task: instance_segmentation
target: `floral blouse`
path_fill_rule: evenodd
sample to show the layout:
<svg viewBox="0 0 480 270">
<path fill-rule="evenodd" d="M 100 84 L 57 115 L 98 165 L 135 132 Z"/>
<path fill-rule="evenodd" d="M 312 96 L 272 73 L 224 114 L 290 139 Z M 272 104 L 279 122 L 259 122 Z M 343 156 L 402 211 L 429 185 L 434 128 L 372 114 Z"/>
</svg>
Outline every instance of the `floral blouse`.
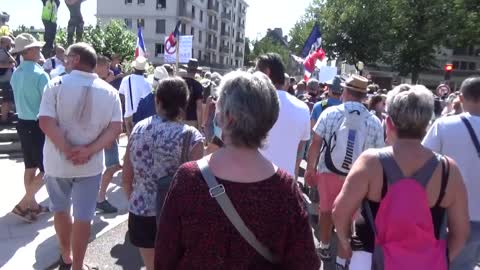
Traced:
<svg viewBox="0 0 480 270">
<path fill-rule="evenodd" d="M 195 128 L 182 123 L 165 120 L 157 115 L 155 115 L 137 123 L 134 128 L 131 135 L 129 152 L 134 174 L 133 189 L 129 202 L 129 212 L 142 216 L 156 216 L 156 203 L 157 187 L 165 176 L 173 176 L 178 168 L 181 164 L 181 156 L 184 137 L 188 134 L 188 130 L 192 134 L 190 144 L 190 150 L 196 144 L 204 140 L 203 135 Z"/>
</svg>

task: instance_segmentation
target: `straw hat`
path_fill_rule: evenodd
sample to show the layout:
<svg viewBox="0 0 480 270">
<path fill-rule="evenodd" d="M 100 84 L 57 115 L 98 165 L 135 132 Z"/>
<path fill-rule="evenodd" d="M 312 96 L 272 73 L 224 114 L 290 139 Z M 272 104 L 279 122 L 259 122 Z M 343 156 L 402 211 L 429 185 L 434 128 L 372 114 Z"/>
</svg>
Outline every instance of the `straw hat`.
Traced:
<svg viewBox="0 0 480 270">
<path fill-rule="evenodd" d="M 148 63 L 146 58 L 142 56 L 138 56 L 131 64 L 132 67 L 137 70 L 144 71 L 147 69 L 148 65 Z"/>
<path fill-rule="evenodd" d="M 19 53 L 24 51 L 30 48 L 34 48 L 36 47 L 41 48 L 46 43 L 38 41 L 30 34 L 26 33 L 22 33 L 16 37 L 14 43 L 15 43 L 15 47 L 12 51 L 12 53 Z"/>
<path fill-rule="evenodd" d="M 363 93 L 367 93 L 368 81 L 368 79 L 362 76 L 356 75 L 352 75 L 351 77 L 347 78 L 345 82 L 341 83 L 341 86 L 347 89 L 360 92 Z"/>
</svg>

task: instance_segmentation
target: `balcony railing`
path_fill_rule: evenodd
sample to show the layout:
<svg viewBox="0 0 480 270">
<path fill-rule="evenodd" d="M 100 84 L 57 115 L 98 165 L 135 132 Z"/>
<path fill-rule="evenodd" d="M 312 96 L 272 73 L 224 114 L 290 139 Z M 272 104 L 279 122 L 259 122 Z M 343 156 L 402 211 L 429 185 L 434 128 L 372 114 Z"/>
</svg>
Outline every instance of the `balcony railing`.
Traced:
<svg viewBox="0 0 480 270">
<path fill-rule="evenodd" d="M 221 31 L 221 36 L 224 37 L 230 37 L 230 32 L 228 31 Z"/>
<path fill-rule="evenodd" d="M 244 43 L 244 39 L 242 38 L 237 37 L 236 39 L 236 43 Z"/>
<path fill-rule="evenodd" d="M 228 5 L 232 5 L 233 1 L 234 0 L 223 0 L 223 4 Z"/>
<path fill-rule="evenodd" d="M 209 23 L 208 26 L 209 30 L 212 30 L 217 31 L 218 29 L 218 23 Z"/>
<path fill-rule="evenodd" d="M 229 13 L 222 12 L 221 17 L 222 19 L 231 20 L 232 20 L 232 15 L 233 14 Z"/>
<path fill-rule="evenodd" d="M 215 12 L 218 13 L 219 11 L 219 3 L 217 1 L 213 0 L 209 0 L 207 6 L 207 11 Z"/>
<path fill-rule="evenodd" d="M 210 49 L 216 49 L 217 47 L 217 43 L 211 42 L 207 42 L 207 48 Z"/>
<path fill-rule="evenodd" d="M 223 53 L 229 53 L 230 51 L 229 47 L 227 46 L 224 45 L 220 46 L 220 52 Z"/>
<path fill-rule="evenodd" d="M 236 51 L 235 53 L 235 57 L 243 57 L 243 52 L 239 51 Z"/>
</svg>

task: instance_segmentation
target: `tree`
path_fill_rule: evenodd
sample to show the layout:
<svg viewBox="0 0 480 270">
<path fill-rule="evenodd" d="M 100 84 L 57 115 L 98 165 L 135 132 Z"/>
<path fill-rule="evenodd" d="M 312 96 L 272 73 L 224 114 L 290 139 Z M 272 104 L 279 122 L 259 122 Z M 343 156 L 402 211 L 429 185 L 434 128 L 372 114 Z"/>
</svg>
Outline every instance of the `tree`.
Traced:
<svg viewBox="0 0 480 270">
<path fill-rule="evenodd" d="M 299 49 L 304 43 L 315 22 L 320 23 L 324 47 L 328 57 L 343 59 L 352 64 L 362 61 L 368 65 L 383 62 L 387 64 L 404 76 L 411 75 L 413 83 L 417 81 L 419 73 L 434 66 L 435 55 L 438 48 L 445 46 L 449 48 L 480 44 L 480 12 L 478 8 L 478 0 L 384 0 L 380 1 L 368 0 L 316 0 L 306 9 L 306 15 L 299 20 L 290 32 L 290 48 L 298 53 Z"/>
<path fill-rule="evenodd" d="M 284 64 L 288 66 L 290 54 L 288 48 L 276 42 L 271 38 L 267 36 L 260 40 L 255 41 L 251 44 L 253 44 L 253 50 L 251 54 L 250 55 L 250 61 L 255 61 L 256 58 L 261 55 L 264 54 L 272 52 L 280 55 Z"/>
<path fill-rule="evenodd" d="M 251 58 L 251 50 L 250 48 L 251 42 L 249 38 L 245 37 L 245 41 L 244 60 L 244 66 L 249 66 Z"/>
<path fill-rule="evenodd" d="M 119 54 L 125 61 L 130 61 L 133 59 L 135 47 L 136 38 L 135 34 L 126 29 L 124 22 L 113 20 L 104 26 L 96 25 L 98 26 L 89 26 L 85 27 L 84 32 L 83 41 L 92 45 L 93 48 L 100 54 L 110 56 L 115 53 Z M 63 28 L 57 31 L 56 39 L 56 43 L 66 47 L 67 45 L 66 30 Z"/>
<path fill-rule="evenodd" d="M 384 60 L 391 63 L 394 68 L 403 76 L 411 74 L 412 82 L 417 82 L 419 73 L 435 66 L 435 58 L 436 50 L 447 43 L 449 39 L 449 32 L 448 17 L 452 15 L 453 9 L 453 3 L 449 0 L 425 0 L 417 1 L 395 0 L 388 0 L 389 9 L 392 14 L 390 28 L 387 32 L 386 38 L 383 42 L 386 52 L 384 56 Z"/>
</svg>

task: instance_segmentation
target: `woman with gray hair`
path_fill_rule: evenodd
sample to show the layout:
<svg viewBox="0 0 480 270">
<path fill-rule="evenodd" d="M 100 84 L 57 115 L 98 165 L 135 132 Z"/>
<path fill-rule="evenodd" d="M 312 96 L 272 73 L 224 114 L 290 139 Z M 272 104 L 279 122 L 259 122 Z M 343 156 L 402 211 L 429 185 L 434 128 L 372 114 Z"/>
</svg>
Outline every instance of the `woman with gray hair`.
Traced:
<svg viewBox="0 0 480 270">
<path fill-rule="evenodd" d="M 315 252 L 312 234 L 300 192 L 292 177 L 267 160 L 259 151 L 269 131 L 276 121 L 279 113 L 279 101 L 275 88 L 265 75 L 257 73 L 234 72 L 225 76 L 220 89 L 215 119 L 218 128 L 217 136 L 222 138 L 225 146 L 198 162 L 187 163 L 180 167 L 175 176 L 164 204 L 159 223 L 155 249 L 155 269 L 315 269 L 319 269 L 319 260 Z M 211 187 L 212 182 L 216 182 L 215 186 Z M 232 215 L 237 216 L 232 221 Z"/>
<path fill-rule="evenodd" d="M 387 110 L 388 116 L 386 120 L 387 136 L 392 146 L 381 149 L 371 149 L 363 153 L 354 164 L 334 205 L 333 218 L 340 244 L 349 254 L 353 249 L 353 255 L 350 262 L 350 270 L 363 269 L 372 269 L 372 252 L 382 249 L 390 261 L 401 260 L 401 265 L 414 263 L 417 267 L 402 267 L 394 269 L 428 269 L 420 265 L 431 255 L 425 252 L 435 250 L 445 259 L 437 257 L 433 260 L 439 262 L 441 266 L 435 265 L 431 269 L 447 269 L 447 255 L 450 260 L 456 257 L 465 243 L 469 229 L 465 186 L 456 163 L 450 158 L 441 156 L 422 146 L 421 142 L 433 113 L 434 101 L 432 93 L 423 86 L 417 85 L 413 86 L 404 84 L 397 87 L 387 95 Z M 355 234 L 350 235 L 350 221 L 356 210 L 361 207 L 361 214 L 355 220 Z M 448 222 L 448 234 L 445 226 Z M 391 247 L 390 252 L 384 251 Z M 378 262 L 375 255 L 374 263 Z M 388 230 L 385 224 L 388 220 Z M 447 237 L 448 244 L 444 244 Z"/>
</svg>

